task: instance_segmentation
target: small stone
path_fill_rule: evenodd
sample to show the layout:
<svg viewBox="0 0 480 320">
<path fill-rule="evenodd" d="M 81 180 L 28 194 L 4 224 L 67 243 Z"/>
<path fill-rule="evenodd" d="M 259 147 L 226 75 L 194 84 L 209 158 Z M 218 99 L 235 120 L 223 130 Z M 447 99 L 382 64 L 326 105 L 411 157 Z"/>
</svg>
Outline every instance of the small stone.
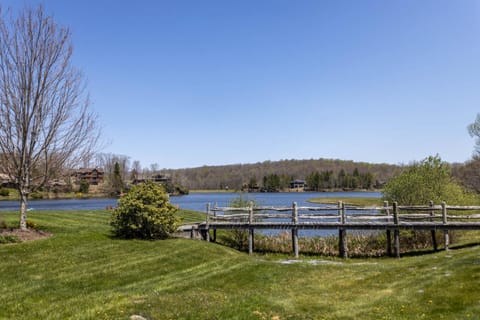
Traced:
<svg viewBox="0 0 480 320">
<path fill-rule="evenodd" d="M 147 319 L 139 315 L 132 315 L 131 317 L 130 315 L 130 320 L 147 320 Z"/>
</svg>

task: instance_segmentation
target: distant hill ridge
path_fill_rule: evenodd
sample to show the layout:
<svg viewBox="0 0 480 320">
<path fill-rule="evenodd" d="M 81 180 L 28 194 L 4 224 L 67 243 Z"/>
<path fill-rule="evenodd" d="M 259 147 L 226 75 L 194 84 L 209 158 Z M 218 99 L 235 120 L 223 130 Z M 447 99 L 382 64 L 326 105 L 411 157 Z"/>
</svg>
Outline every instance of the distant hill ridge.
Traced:
<svg viewBox="0 0 480 320">
<path fill-rule="evenodd" d="M 299 160 L 293 160 L 267 161 L 250 164 L 240 164 L 209 166 L 204 166 L 195 168 L 175 169 L 169 169 L 162 171 L 171 175 L 174 181 L 188 187 L 190 189 L 222 189 L 227 187 L 230 189 L 240 189 L 246 184 L 254 182 L 261 186 L 264 177 L 274 174 L 285 178 L 306 180 L 309 175 L 315 172 L 332 171 L 336 177 L 342 170 L 348 174 L 352 174 L 356 170 L 361 174 L 372 173 L 375 181 L 382 182 L 387 181 L 401 166 L 389 164 L 378 164 L 363 162 L 357 162 L 350 160 L 326 159 Z"/>
</svg>

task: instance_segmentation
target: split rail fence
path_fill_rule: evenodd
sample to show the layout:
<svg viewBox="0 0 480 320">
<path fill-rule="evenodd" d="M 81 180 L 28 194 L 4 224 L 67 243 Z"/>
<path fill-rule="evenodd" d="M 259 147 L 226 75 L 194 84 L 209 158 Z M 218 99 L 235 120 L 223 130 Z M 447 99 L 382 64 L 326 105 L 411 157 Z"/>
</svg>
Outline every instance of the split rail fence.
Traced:
<svg viewBox="0 0 480 320">
<path fill-rule="evenodd" d="M 291 207 L 280 207 L 254 206 L 252 202 L 248 207 L 240 208 L 211 206 L 207 204 L 205 221 L 196 225 L 183 226 L 182 231 L 189 231 L 192 238 L 198 231 L 206 241 L 216 241 L 216 231 L 220 229 L 248 230 L 248 241 L 249 253 L 253 254 L 255 230 L 275 229 L 280 230 L 291 230 L 292 240 L 292 251 L 295 257 L 299 257 L 298 230 L 321 230 L 334 229 L 338 230 L 339 240 L 339 255 L 344 258 L 348 258 L 347 235 L 347 230 L 373 230 L 386 231 L 387 243 L 387 254 L 391 256 L 400 257 L 400 230 L 431 230 L 433 248 L 438 251 L 438 245 L 436 239 L 436 231 L 443 231 L 444 249 L 448 250 L 450 243 L 449 230 L 480 230 L 480 206 L 450 206 L 443 202 L 439 205 L 434 205 L 432 201 L 428 206 L 399 206 L 395 202 L 390 205 L 386 201 L 383 207 L 369 207 L 349 206 L 342 202 L 332 206 L 299 207 L 295 201 Z"/>
</svg>

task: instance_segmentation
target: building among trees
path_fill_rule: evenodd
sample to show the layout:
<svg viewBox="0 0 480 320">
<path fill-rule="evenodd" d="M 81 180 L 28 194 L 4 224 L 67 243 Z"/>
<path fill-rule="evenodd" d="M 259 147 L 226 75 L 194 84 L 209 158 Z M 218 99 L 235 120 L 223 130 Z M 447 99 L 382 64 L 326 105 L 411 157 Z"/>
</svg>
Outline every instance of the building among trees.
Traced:
<svg viewBox="0 0 480 320">
<path fill-rule="evenodd" d="M 81 168 L 79 169 L 74 171 L 72 174 L 75 180 L 75 183 L 79 184 L 82 182 L 86 182 L 91 185 L 97 185 L 103 181 L 104 176 L 104 172 L 102 169 L 98 168 Z"/>
</svg>

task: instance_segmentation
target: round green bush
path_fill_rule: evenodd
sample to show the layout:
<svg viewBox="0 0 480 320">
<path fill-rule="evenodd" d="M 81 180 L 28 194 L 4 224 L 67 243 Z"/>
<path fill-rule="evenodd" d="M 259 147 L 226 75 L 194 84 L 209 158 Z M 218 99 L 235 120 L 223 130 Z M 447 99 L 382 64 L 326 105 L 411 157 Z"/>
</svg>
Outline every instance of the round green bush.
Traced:
<svg viewBox="0 0 480 320">
<path fill-rule="evenodd" d="M 147 182 L 135 186 L 130 189 L 127 194 L 121 197 L 118 203 L 118 207 L 113 210 L 111 221 L 114 235 L 121 238 L 154 239 L 163 239 L 168 238 L 170 234 L 176 230 L 180 222 L 178 217 L 176 216 L 177 208 L 169 202 L 169 197 L 162 187 L 152 182 Z"/>
</svg>

